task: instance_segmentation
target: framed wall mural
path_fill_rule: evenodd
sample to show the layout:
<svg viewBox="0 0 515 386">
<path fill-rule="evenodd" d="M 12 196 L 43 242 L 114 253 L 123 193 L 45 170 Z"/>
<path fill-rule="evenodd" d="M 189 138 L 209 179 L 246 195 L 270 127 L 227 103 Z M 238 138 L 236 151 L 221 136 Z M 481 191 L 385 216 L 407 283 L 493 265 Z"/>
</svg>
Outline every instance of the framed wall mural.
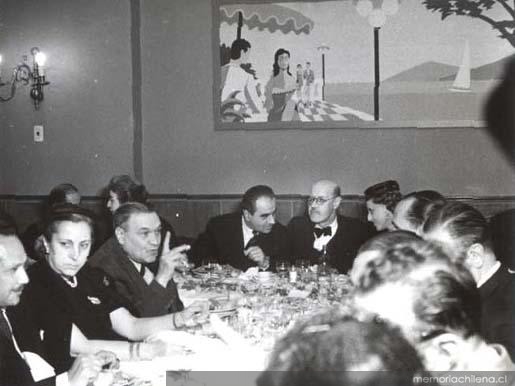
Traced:
<svg viewBox="0 0 515 386">
<path fill-rule="evenodd" d="M 415 0 L 310 0 L 303 1 L 243 0 L 213 0 L 214 113 L 216 129 L 360 128 L 387 127 L 469 127 L 482 126 L 482 106 L 489 92 L 503 76 L 505 62 L 515 51 L 515 27 L 513 3 L 500 0 L 465 1 Z"/>
</svg>

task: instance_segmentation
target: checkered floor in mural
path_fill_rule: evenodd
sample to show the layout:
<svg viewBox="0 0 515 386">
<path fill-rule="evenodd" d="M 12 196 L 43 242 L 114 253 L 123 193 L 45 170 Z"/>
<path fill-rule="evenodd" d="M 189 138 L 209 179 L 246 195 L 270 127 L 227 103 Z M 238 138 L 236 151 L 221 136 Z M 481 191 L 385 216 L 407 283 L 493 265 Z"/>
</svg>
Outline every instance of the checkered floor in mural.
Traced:
<svg viewBox="0 0 515 386">
<path fill-rule="evenodd" d="M 319 121 L 373 121 L 375 116 L 349 107 L 346 107 L 324 101 L 317 100 L 312 102 L 313 103 L 309 106 L 299 102 L 298 110 L 301 121 L 309 122 L 312 121 L 316 122 Z"/>
</svg>

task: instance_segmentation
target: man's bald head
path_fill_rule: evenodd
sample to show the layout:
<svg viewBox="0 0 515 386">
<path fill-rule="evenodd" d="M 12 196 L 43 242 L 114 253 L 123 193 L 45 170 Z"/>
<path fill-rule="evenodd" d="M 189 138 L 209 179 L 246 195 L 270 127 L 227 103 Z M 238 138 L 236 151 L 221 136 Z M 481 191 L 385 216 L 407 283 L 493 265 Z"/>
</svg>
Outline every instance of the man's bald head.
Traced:
<svg viewBox="0 0 515 386">
<path fill-rule="evenodd" d="M 22 244 L 17 236 L 0 234 L 0 307 L 4 307 L 16 305 L 19 301 L 23 289 L 28 280 L 24 267 L 27 258 Z"/>
<path fill-rule="evenodd" d="M 339 186 L 335 182 L 328 180 L 321 180 L 313 184 L 311 191 L 311 195 L 308 201 L 308 212 L 311 222 L 322 227 L 330 225 L 335 219 L 337 210 L 341 202 L 341 196 L 340 198 L 341 191 Z"/>
</svg>

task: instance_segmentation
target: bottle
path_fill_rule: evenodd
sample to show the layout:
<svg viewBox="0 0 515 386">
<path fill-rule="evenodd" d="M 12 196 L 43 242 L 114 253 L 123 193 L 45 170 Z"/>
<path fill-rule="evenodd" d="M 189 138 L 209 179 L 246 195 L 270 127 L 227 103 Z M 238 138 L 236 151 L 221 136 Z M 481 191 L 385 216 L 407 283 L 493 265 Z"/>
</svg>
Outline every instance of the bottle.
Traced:
<svg viewBox="0 0 515 386">
<path fill-rule="evenodd" d="M 296 283 L 297 279 L 297 269 L 295 265 L 293 263 L 290 267 L 289 272 L 289 282 L 292 283 Z"/>
<path fill-rule="evenodd" d="M 318 270 L 318 276 L 327 276 L 331 273 L 329 271 L 330 269 L 330 260 L 329 256 L 327 252 L 327 247 L 328 246 L 324 245 L 322 251 L 322 253 L 319 259 Z"/>
</svg>

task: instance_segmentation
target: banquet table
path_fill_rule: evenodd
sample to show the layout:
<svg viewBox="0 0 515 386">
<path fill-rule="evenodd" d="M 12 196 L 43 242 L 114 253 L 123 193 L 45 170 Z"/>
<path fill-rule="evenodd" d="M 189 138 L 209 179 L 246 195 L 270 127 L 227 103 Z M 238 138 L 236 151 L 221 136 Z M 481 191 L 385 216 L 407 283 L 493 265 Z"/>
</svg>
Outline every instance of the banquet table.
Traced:
<svg viewBox="0 0 515 386">
<path fill-rule="evenodd" d="M 245 272 L 240 272 L 228 266 L 216 265 L 212 267 L 202 267 L 177 275 L 174 279 L 178 286 L 180 297 L 186 307 L 194 302 L 205 301 L 209 303 L 211 316 L 208 323 L 180 331 L 164 331 L 151 338 L 163 340 L 178 348 L 171 355 L 148 361 L 122 361 L 120 369 L 125 378 L 114 386 L 149 386 L 218 384 L 214 375 L 202 381 L 198 378 L 206 377 L 205 372 L 214 371 L 227 373 L 219 376 L 220 385 L 230 383 L 227 374 L 245 371 L 245 384 L 252 384 L 259 372 L 266 368 L 268 356 L 275 342 L 297 321 L 317 312 L 339 305 L 348 295 L 352 288 L 348 276 L 325 272 L 323 276 L 317 272 L 316 267 L 302 267 L 277 273 L 260 272 L 254 267 Z"/>
</svg>

